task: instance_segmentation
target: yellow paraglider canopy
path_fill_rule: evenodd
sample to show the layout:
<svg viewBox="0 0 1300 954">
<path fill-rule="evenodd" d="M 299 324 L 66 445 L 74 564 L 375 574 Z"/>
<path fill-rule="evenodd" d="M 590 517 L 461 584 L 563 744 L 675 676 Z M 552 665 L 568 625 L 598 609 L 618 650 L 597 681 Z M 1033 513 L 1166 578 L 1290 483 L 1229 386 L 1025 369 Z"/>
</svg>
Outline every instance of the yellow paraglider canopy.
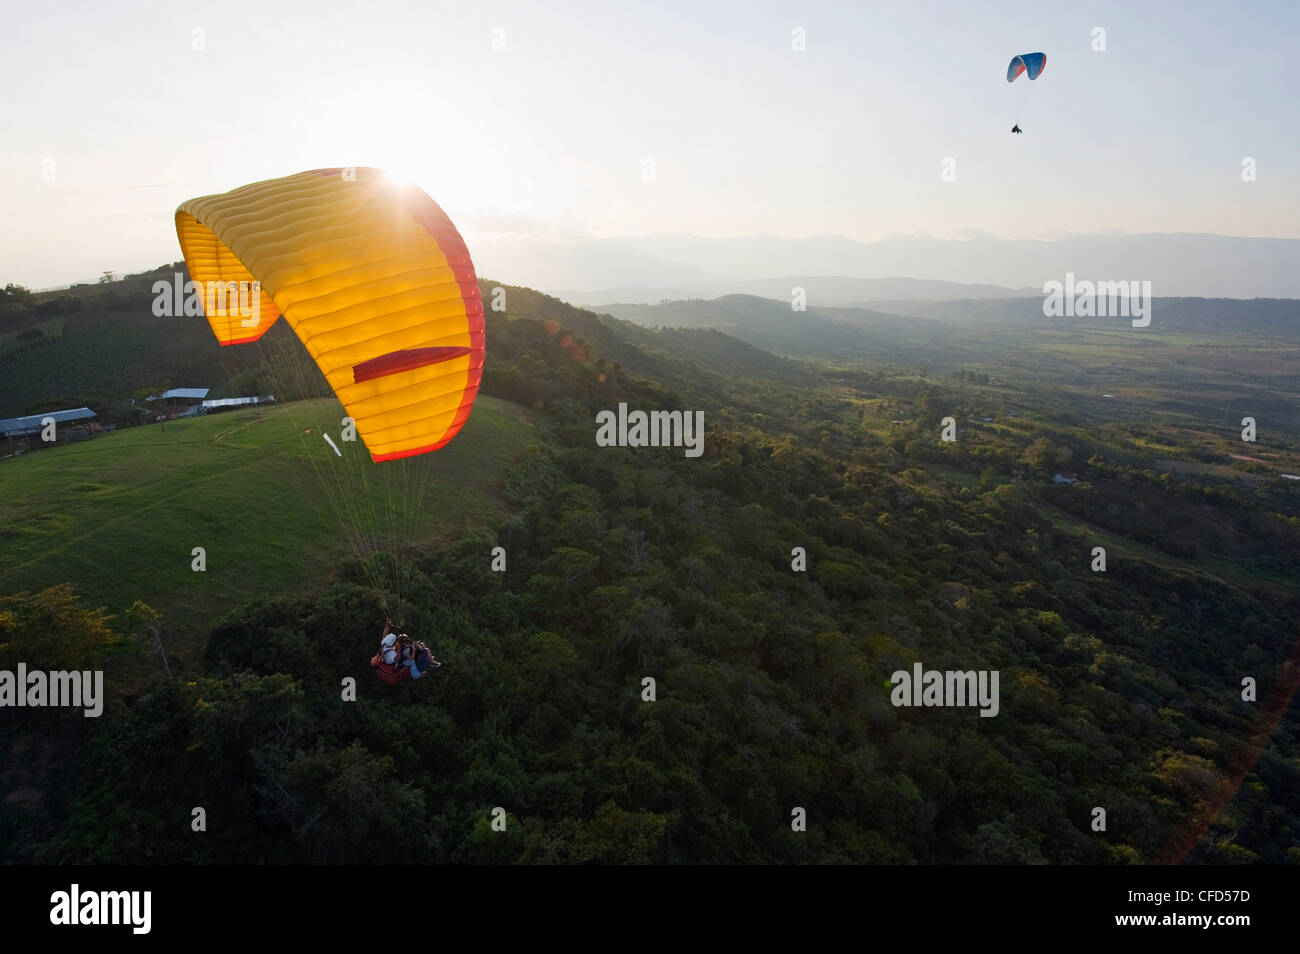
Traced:
<svg viewBox="0 0 1300 954">
<path fill-rule="evenodd" d="M 176 211 L 176 228 L 191 279 L 199 284 L 261 283 L 253 316 L 209 308 L 209 324 L 223 346 L 259 340 L 282 313 L 351 417 L 375 462 L 432 452 L 452 440 L 468 417 L 480 383 L 484 356 L 483 308 L 474 268 L 462 238 L 443 211 L 419 187 L 396 184 L 380 170 L 362 167 L 315 170 L 186 201 Z"/>
</svg>

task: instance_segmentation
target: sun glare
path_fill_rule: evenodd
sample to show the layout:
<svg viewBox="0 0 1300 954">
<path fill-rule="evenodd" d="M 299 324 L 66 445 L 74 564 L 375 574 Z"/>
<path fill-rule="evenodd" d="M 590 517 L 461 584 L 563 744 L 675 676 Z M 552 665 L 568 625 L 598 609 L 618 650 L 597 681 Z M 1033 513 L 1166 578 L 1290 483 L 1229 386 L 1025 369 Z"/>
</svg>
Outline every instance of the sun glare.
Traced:
<svg viewBox="0 0 1300 954">
<path fill-rule="evenodd" d="M 531 180 L 524 181 L 515 167 L 516 154 L 498 140 L 482 118 L 466 111 L 461 104 L 432 93 L 387 87 L 351 90 L 348 95 L 321 104 L 321 112 L 337 120 L 312 127 L 296 141 L 301 154 L 319 166 L 350 165 L 380 168 L 395 185 L 419 187 L 451 214 L 486 209 L 531 207 L 534 192 Z"/>
<path fill-rule="evenodd" d="M 393 159 L 377 161 L 376 166 L 384 171 L 387 179 L 396 185 L 403 186 L 417 185 L 425 189 L 425 184 L 421 180 L 419 164 L 413 160 L 393 158 Z"/>
</svg>

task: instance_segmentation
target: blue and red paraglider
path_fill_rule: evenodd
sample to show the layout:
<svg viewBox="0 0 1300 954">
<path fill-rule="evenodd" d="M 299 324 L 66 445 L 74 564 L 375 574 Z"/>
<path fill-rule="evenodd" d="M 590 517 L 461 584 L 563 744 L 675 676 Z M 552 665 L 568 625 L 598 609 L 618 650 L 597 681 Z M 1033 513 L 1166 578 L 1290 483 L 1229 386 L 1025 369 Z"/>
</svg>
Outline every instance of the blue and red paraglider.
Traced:
<svg viewBox="0 0 1300 954">
<path fill-rule="evenodd" d="M 1042 73 L 1046 64 L 1046 55 L 1041 52 L 1035 52 L 1018 55 L 1012 58 L 1008 67 L 1006 79 L 1008 83 L 1012 83 L 1023 74 L 1031 81 L 1036 80 Z M 1011 131 L 1016 134 L 1022 133 L 1018 120 Z"/>
<path fill-rule="evenodd" d="M 1011 60 L 1007 72 L 1007 82 L 1013 82 L 1022 74 L 1026 74 L 1029 80 L 1036 80 L 1043 71 L 1046 63 L 1046 57 L 1044 53 L 1038 52 L 1018 55 Z"/>
</svg>

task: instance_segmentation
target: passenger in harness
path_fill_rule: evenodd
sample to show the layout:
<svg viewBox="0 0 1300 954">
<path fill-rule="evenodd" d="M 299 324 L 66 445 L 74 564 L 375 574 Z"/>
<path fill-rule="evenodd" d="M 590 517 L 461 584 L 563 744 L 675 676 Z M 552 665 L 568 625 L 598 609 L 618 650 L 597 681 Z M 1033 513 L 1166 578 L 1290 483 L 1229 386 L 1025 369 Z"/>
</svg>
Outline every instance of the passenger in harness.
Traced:
<svg viewBox="0 0 1300 954">
<path fill-rule="evenodd" d="M 404 634 L 398 637 L 398 645 L 402 663 L 408 668 L 411 678 L 418 679 L 431 667 L 440 669 L 441 663 L 435 659 L 426 644 L 421 641 L 412 640 Z"/>
</svg>

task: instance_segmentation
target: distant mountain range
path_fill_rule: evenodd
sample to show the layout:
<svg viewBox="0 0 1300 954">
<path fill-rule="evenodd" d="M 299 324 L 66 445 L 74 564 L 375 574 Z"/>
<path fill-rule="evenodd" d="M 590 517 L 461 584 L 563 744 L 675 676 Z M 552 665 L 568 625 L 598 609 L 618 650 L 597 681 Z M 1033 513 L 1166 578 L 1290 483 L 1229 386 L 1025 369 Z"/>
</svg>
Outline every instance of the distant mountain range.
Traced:
<svg viewBox="0 0 1300 954">
<path fill-rule="evenodd" d="M 469 236 L 479 274 L 533 287 L 575 303 L 626 302 L 637 303 L 741 293 L 788 300 L 792 281 L 809 288 L 809 304 L 846 306 L 895 299 L 991 298 L 1024 295 L 1072 271 L 1079 279 L 1151 281 L 1154 296 L 1300 298 L 1300 239 L 1249 238 L 1202 234 L 1075 235 L 1049 241 L 1005 239 L 979 234 L 965 240 L 898 236 L 867 243 L 833 235 L 799 239 L 772 237 L 716 238 L 670 235 L 617 238 L 514 233 Z"/>
<path fill-rule="evenodd" d="M 744 295 L 730 295 L 711 300 L 681 300 L 652 305 L 620 303 L 595 306 L 593 310 L 646 327 L 713 329 L 780 356 L 897 354 L 952 349 L 954 329 L 996 328 L 1013 335 L 1031 330 L 1085 328 L 1103 328 L 1130 335 L 1140 343 L 1145 329 L 1133 329 L 1126 318 L 1048 318 L 1043 313 L 1042 296 L 933 302 L 899 301 L 878 309 L 810 305 L 804 312 L 793 311 L 789 302 Z M 1277 336 L 1292 341 L 1300 332 L 1300 301 L 1285 299 L 1242 300 L 1238 299 L 1158 298 L 1153 302 L 1151 331 L 1234 333 L 1259 337 Z"/>
<path fill-rule="evenodd" d="M 648 286 L 605 289 L 594 291 L 569 290 L 556 296 L 582 306 L 612 302 L 646 304 L 695 299 L 712 299 L 733 294 L 749 295 L 766 299 L 790 301 L 796 289 L 802 289 L 808 306 L 852 306 L 873 304 L 884 301 L 905 301 L 928 302 L 975 299 L 1003 299 L 1015 297 L 1042 297 L 1041 288 L 1014 289 L 996 286 L 907 278 L 864 279 L 837 277 L 793 276 L 785 278 L 761 279 L 732 282 L 717 282 L 698 286 L 673 288 Z"/>
<path fill-rule="evenodd" d="M 774 354 L 798 356 L 825 355 L 856 356 L 881 351 L 893 346 L 933 345 L 945 331 L 941 322 L 856 308 L 835 309 L 811 307 L 803 312 L 793 312 L 789 303 L 744 295 L 729 295 L 711 301 L 689 300 L 652 305 L 618 304 L 602 306 L 596 310 L 645 327 L 713 329 Z"/>
</svg>

